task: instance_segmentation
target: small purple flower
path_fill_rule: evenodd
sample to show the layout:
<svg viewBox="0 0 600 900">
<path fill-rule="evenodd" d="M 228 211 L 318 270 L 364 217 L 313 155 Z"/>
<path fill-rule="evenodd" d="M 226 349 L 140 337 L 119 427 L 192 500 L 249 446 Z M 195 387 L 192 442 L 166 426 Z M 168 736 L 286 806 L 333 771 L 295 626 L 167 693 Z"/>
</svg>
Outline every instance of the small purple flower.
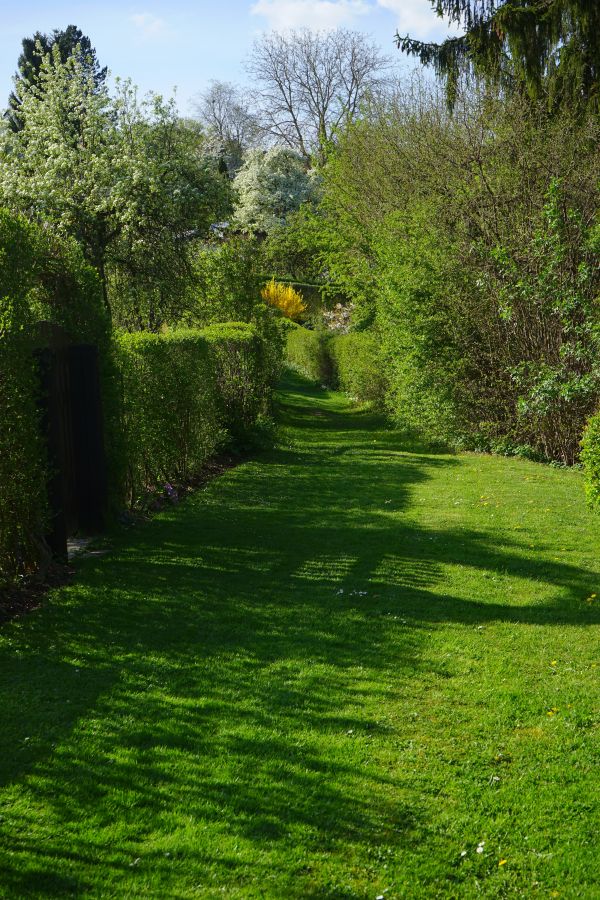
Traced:
<svg viewBox="0 0 600 900">
<path fill-rule="evenodd" d="M 176 489 L 169 483 L 164 484 L 164 489 L 169 499 L 175 504 L 178 500 L 178 495 Z"/>
</svg>

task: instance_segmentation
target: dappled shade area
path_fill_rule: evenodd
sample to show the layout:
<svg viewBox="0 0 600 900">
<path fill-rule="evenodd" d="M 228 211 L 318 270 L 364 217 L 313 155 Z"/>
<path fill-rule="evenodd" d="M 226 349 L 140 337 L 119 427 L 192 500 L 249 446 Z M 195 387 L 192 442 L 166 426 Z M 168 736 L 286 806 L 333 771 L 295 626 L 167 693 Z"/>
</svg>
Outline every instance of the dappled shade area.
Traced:
<svg viewBox="0 0 600 900">
<path fill-rule="evenodd" d="M 55 592 L 41 610 L 5 626 L 0 634 L 0 894 L 9 897 L 68 896 L 342 898 L 542 895 L 595 896 L 597 881 L 598 648 L 600 544 L 594 519 L 583 508 L 579 473 L 490 456 L 433 454 L 341 397 L 288 375 L 279 396 L 279 446 L 217 478 L 185 502 L 115 536 L 110 554 L 80 561 L 75 584 Z"/>
</svg>

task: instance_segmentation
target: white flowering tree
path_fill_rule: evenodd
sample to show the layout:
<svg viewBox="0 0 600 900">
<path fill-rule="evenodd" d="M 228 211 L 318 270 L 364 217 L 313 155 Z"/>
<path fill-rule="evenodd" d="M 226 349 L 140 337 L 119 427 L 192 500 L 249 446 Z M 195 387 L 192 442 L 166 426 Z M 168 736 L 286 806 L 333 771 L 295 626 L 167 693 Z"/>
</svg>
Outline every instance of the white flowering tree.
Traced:
<svg viewBox="0 0 600 900">
<path fill-rule="evenodd" d="M 234 187 L 237 197 L 234 219 L 236 225 L 246 231 L 268 233 L 278 226 L 284 225 L 289 215 L 299 209 L 303 204 L 316 198 L 318 187 L 318 176 L 313 171 L 308 171 L 304 160 L 300 154 L 283 147 L 274 147 L 266 151 L 256 149 L 248 152 L 244 164 L 234 180 Z"/>
<path fill-rule="evenodd" d="M 225 213 L 227 186 L 202 153 L 201 136 L 177 117 L 174 104 L 154 95 L 140 101 L 131 82 L 117 82 L 116 95 L 112 98 L 104 84 L 98 85 L 78 53 L 63 62 L 56 48 L 42 60 L 38 82 L 23 85 L 19 113 L 23 126 L 17 134 L 6 135 L 0 157 L 0 200 L 7 205 L 76 238 L 103 280 L 106 304 L 127 324 L 154 328 L 177 313 L 175 307 L 185 292 L 189 237 L 207 230 L 210 223 Z"/>
</svg>

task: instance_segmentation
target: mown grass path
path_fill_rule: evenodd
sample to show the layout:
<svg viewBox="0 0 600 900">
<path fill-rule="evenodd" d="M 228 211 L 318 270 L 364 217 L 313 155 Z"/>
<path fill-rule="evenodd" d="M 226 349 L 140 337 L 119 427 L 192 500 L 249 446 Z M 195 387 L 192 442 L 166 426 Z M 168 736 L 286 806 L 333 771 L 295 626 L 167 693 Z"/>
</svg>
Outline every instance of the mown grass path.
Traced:
<svg viewBox="0 0 600 900">
<path fill-rule="evenodd" d="M 340 397 L 290 379 L 283 388 L 281 447 L 222 475 L 180 506 L 119 538 L 110 556 L 80 562 L 76 584 L 55 593 L 44 608 L 0 632 L 0 897 L 277 898 L 600 897 L 599 653 L 600 538 L 597 520 L 585 511 L 579 474 L 521 461 L 473 455 L 433 455 L 403 446 L 399 437 Z"/>
</svg>

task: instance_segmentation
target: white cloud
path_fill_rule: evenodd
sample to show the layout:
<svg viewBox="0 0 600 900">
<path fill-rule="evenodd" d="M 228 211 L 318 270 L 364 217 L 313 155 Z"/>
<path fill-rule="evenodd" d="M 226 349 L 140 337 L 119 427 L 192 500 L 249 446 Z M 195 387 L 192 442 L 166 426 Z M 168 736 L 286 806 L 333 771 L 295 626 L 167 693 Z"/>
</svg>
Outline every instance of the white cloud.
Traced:
<svg viewBox="0 0 600 900">
<path fill-rule="evenodd" d="M 130 20 L 137 29 L 139 37 L 145 39 L 149 39 L 161 36 L 166 32 L 167 28 L 166 24 L 163 20 L 151 13 L 146 12 L 131 15 Z"/>
<path fill-rule="evenodd" d="M 408 34 L 412 37 L 424 40 L 442 37 L 448 34 L 457 34 L 461 32 L 455 25 L 449 29 L 447 25 L 447 21 L 437 17 L 434 11 L 425 0 L 376 0 L 377 6 L 394 14 L 398 31 L 401 35 Z"/>
<path fill-rule="evenodd" d="M 305 27 L 314 30 L 330 30 L 353 23 L 357 18 L 368 13 L 373 8 L 364 0 L 258 0 L 251 7 L 252 14 L 264 17 L 267 21 L 267 28 L 279 31 Z"/>
</svg>

